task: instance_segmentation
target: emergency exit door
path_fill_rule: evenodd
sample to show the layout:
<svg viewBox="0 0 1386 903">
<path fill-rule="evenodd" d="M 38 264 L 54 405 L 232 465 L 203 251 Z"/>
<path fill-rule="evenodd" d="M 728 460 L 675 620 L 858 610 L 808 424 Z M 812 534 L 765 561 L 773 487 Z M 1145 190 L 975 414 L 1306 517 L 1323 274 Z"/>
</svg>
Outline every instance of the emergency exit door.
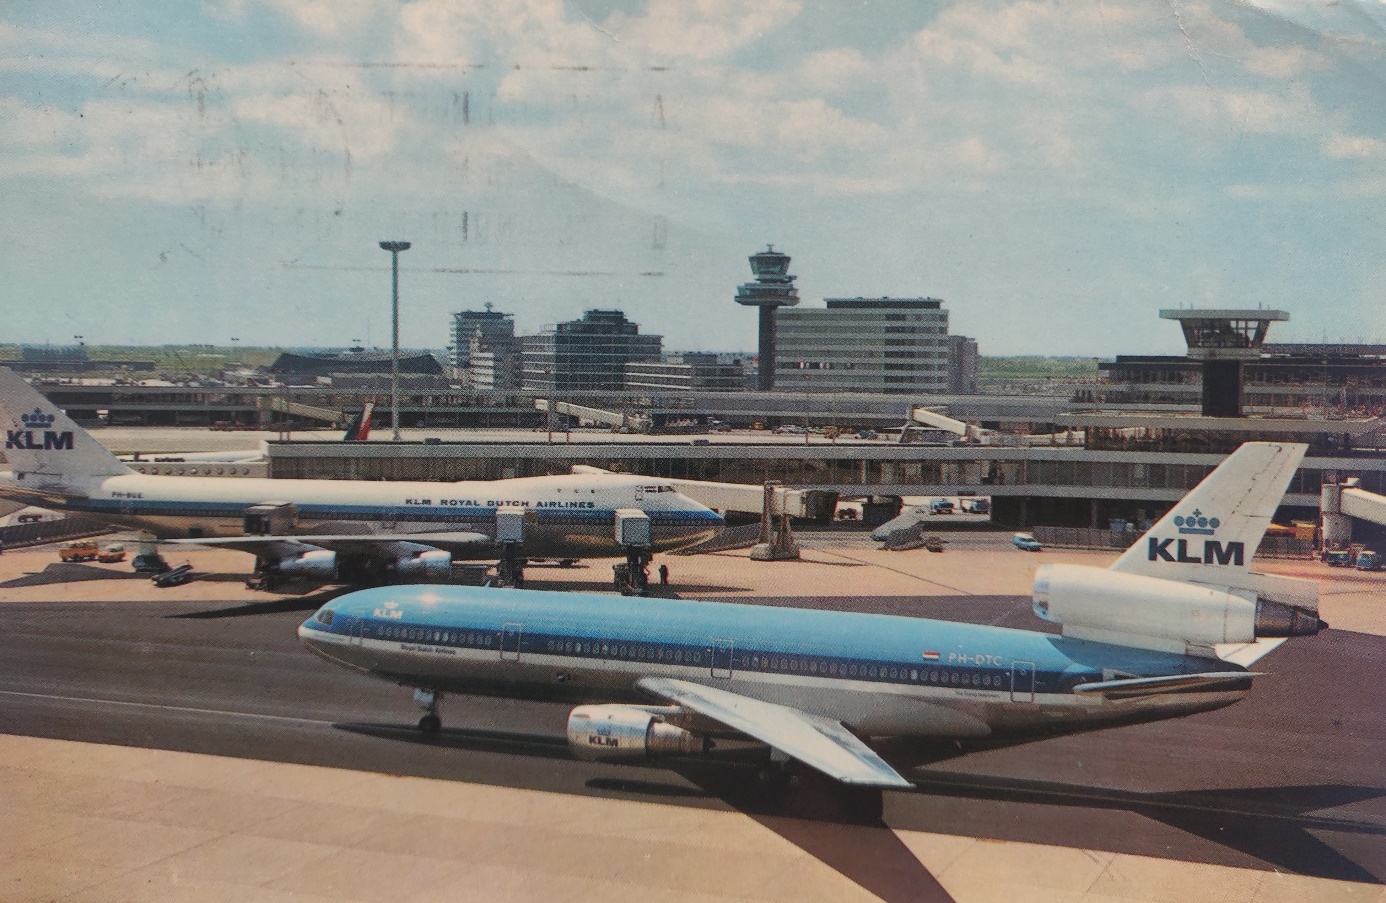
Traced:
<svg viewBox="0 0 1386 903">
<path fill-rule="evenodd" d="M 713 639 L 712 644 L 711 667 L 711 677 L 729 679 L 732 675 L 733 641 L 729 639 Z"/>
</svg>

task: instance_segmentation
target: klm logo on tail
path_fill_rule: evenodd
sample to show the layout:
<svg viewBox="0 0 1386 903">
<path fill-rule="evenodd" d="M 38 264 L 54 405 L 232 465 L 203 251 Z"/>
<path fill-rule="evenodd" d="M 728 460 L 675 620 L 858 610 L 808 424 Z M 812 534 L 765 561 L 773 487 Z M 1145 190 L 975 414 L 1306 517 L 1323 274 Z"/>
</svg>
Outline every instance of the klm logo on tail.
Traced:
<svg viewBox="0 0 1386 903">
<path fill-rule="evenodd" d="M 36 408 L 32 413 L 21 414 L 20 419 L 25 428 L 14 430 L 7 430 L 5 449 L 34 450 L 74 450 L 74 434 L 70 431 L 54 431 L 49 429 L 57 418 Z"/>
<path fill-rule="evenodd" d="M 1224 543 L 1211 539 L 1203 541 L 1201 555 L 1190 550 L 1190 540 L 1150 536 L 1147 540 L 1148 561 L 1162 561 L 1192 564 L 1225 565 L 1243 566 L 1245 558 L 1244 543 L 1239 541 Z M 1190 515 L 1174 517 L 1173 521 L 1180 534 L 1213 536 L 1221 523 L 1217 517 L 1208 518 L 1196 508 Z"/>
</svg>

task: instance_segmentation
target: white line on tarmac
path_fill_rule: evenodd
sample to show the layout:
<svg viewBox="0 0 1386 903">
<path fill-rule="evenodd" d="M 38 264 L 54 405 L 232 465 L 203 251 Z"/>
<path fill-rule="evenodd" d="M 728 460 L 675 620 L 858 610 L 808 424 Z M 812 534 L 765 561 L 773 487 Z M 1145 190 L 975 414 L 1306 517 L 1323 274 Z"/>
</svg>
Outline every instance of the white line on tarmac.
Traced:
<svg viewBox="0 0 1386 903">
<path fill-rule="evenodd" d="M 97 698 L 21 692 L 0 690 L 0 696 L 14 697 L 57 702 L 86 703 L 209 715 L 228 716 L 272 721 L 331 726 L 338 722 L 333 721 L 274 715 L 161 704 L 157 704 Z"/>
</svg>

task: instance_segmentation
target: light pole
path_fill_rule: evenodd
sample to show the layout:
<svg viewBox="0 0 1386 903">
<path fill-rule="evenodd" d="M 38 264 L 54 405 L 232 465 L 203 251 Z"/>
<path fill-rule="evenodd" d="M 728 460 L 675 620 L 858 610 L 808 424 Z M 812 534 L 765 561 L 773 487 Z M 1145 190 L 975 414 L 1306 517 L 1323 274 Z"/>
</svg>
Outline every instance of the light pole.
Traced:
<svg viewBox="0 0 1386 903">
<path fill-rule="evenodd" d="M 407 241 L 380 241 L 379 245 L 381 249 L 391 252 L 392 256 L 392 333 L 391 384 L 391 407 L 392 441 L 399 442 L 398 378 L 399 374 L 399 320 L 398 257 L 399 253 L 409 249 L 412 245 Z"/>
</svg>

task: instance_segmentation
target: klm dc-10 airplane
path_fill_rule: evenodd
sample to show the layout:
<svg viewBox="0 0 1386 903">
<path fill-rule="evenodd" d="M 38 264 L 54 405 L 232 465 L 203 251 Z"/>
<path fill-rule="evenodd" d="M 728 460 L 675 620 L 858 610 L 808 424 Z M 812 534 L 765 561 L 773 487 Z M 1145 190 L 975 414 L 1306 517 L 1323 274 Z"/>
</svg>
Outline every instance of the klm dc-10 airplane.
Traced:
<svg viewBox="0 0 1386 903">
<path fill-rule="evenodd" d="M 626 553 L 637 584 L 652 553 L 691 544 L 714 534 L 722 525 L 722 516 L 676 491 L 666 480 L 617 474 L 583 474 L 451 483 L 299 480 L 144 475 L 130 469 L 12 371 L 0 367 L 0 419 L 6 423 L 4 453 L 12 471 L 0 473 L 0 496 L 50 509 L 94 516 L 168 540 L 241 550 L 256 555 L 256 572 L 263 582 L 286 577 L 355 581 L 446 580 L 454 558 L 501 560 L 502 579 L 516 586 L 523 584 L 523 565 L 527 557 L 575 558 Z"/>
<path fill-rule="evenodd" d="M 425 733 L 440 730 L 438 703 L 444 693 L 466 693 L 575 703 L 566 729 L 570 746 L 580 758 L 643 759 L 704 753 L 726 737 L 763 745 L 769 763 L 797 761 L 851 786 L 909 788 L 910 782 L 871 747 L 885 738 L 1013 741 L 1180 716 L 1226 706 L 1245 696 L 1256 674 L 1247 668 L 1287 638 L 1320 632 L 1316 582 L 1257 574 L 1246 567 L 1306 449 L 1304 445 L 1248 443 L 1232 455 L 1108 569 L 1058 563 L 1038 568 L 1032 589 L 1035 614 L 1062 625 L 1062 635 L 914 618 L 697 601 L 656 600 L 639 603 L 608 596 L 457 587 L 381 588 L 347 594 L 324 606 L 298 629 L 303 644 L 333 663 L 411 687 L 426 712 L 419 724 Z"/>
</svg>

